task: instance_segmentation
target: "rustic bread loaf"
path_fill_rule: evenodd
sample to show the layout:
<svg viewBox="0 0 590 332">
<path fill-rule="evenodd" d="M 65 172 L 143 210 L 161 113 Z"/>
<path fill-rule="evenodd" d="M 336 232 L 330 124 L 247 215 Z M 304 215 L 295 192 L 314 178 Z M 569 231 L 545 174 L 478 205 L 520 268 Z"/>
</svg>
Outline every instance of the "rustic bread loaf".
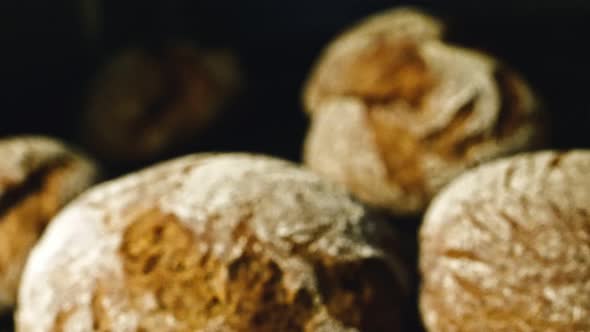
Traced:
<svg viewBox="0 0 590 332">
<path fill-rule="evenodd" d="M 544 152 L 525 154 L 484 165 L 459 177 L 434 200 L 426 215 L 420 231 L 420 265 L 423 281 L 420 300 L 422 316 L 429 332 L 444 331 L 511 331 L 590 331 L 590 151 L 573 151 L 568 152 Z"/>
<path fill-rule="evenodd" d="M 312 121 L 305 143 L 304 156 L 307 165 L 320 174 L 345 185 L 363 201 L 389 210 L 395 215 L 414 215 L 423 212 L 432 197 L 448 182 L 467 168 L 483 161 L 522 150 L 532 149 L 540 143 L 543 131 L 539 105 L 528 86 L 520 76 L 490 56 L 447 44 L 442 40 L 443 24 L 435 18 L 411 9 L 404 8 L 385 12 L 369 18 L 345 33 L 330 44 L 322 54 L 304 88 L 304 105 Z"/>
<path fill-rule="evenodd" d="M 228 51 L 198 49 L 188 44 L 181 43 L 149 50 L 140 48 L 126 49 L 115 55 L 109 61 L 99 72 L 89 91 L 86 109 L 81 122 L 81 137 L 90 149 L 100 157 L 113 162 L 132 162 L 150 160 L 164 155 L 197 137 L 208 127 L 235 94 L 239 84 L 239 74 L 235 57 Z"/>
<path fill-rule="evenodd" d="M 398 331 L 400 299 L 406 282 L 404 271 L 396 255 L 396 242 L 386 225 L 338 187 L 324 183 L 318 177 L 287 162 L 268 157 L 244 154 L 223 154 L 219 155 L 193 155 L 167 162 L 96 187 L 71 204 L 56 218 L 28 261 L 20 295 L 16 320 L 19 332 L 125 331 Z"/>
<path fill-rule="evenodd" d="M 50 220 L 66 203 L 96 180 L 96 168 L 92 162 L 58 141 L 46 137 L 30 136 L 21 136 L 10 138 L 0 139 L 0 312 L 15 305 L 17 291 L 22 270 L 29 252 Z"/>
</svg>

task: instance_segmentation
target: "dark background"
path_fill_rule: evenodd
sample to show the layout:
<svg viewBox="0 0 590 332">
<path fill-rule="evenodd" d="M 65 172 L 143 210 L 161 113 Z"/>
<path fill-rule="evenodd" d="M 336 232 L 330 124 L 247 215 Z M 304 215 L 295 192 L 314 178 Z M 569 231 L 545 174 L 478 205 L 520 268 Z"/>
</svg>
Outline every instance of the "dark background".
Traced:
<svg viewBox="0 0 590 332">
<path fill-rule="evenodd" d="M 590 143 L 590 81 L 590 53 L 586 46 L 590 39 L 590 1 L 425 1 L 403 2 L 375 0 L 315 0 L 283 1 L 271 0 L 229 1 L 225 0 L 203 1 L 174 0 L 170 1 L 99 1 L 101 33 L 89 39 L 80 16 L 80 1 L 24 1 L 2 1 L 0 5 L 0 136 L 27 133 L 54 135 L 76 144 L 77 118 L 82 108 L 87 85 L 97 69 L 114 52 L 131 45 L 152 46 L 172 39 L 188 39 L 207 47 L 230 47 L 238 53 L 245 76 L 245 87 L 227 114 L 207 132 L 190 145 L 172 153 L 177 155 L 191 151 L 250 151 L 266 153 L 298 161 L 307 121 L 301 110 L 300 97 L 301 87 L 311 65 L 324 45 L 339 32 L 368 14 L 398 5 L 415 5 L 441 16 L 449 22 L 448 40 L 481 49 L 498 56 L 525 76 L 543 99 L 554 129 L 553 146 L 557 148 L 589 147 Z M 408 242 L 408 259 L 415 264 L 415 246 L 416 220 L 395 223 Z M 415 300 L 406 306 L 408 321 L 405 331 L 419 331 Z M 112 177 L 142 166 L 135 164 L 107 168 L 107 176 Z M 11 325 L 6 318 L 4 326 Z"/>
</svg>

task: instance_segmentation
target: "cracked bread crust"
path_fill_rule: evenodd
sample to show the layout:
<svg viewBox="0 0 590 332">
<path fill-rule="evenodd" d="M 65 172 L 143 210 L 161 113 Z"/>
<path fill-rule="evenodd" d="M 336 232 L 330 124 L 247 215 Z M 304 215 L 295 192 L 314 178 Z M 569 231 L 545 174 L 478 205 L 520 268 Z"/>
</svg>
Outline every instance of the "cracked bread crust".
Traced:
<svg viewBox="0 0 590 332">
<path fill-rule="evenodd" d="M 398 329 L 400 300 L 407 282 L 405 272 L 395 252 L 395 239 L 380 219 L 374 216 L 339 187 L 325 183 L 316 176 L 289 163 L 268 157 L 244 154 L 204 154 L 182 157 L 96 187 L 75 201 L 56 218 L 29 260 L 20 294 L 20 305 L 16 317 L 19 332 L 72 331 L 326 331 L 394 331 Z"/>
<path fill-rule="evenodd" d="M 466 173 L 454 181 L 434 200 L 425 217 L 420 233 L 420 267 L 423 280 L 420 298 L 422 316 L 429 331 L 590 331 L 590 264 L 590 177 L 590 152 L 578 150 L 567 152 L 543 152 L 520 155 L 484 165 Z"/>
<path fill-rule="evenodd" d="M 332 42 L 321 55 L 304 88 L 304 106 L 311 119 L 311 126 L 305 141 L 304 158 L 307 165 L 317 173 L 344 185 L 364 202 L 387 209 L 396 215 L 415 215 L 423 212 L 432 197 L 448 182 L 466 169 L 484 161 L 516 152 L 535 148 L 542 144 L 544 132 L 539 104 L 527 84 L 519 75 L 488 55 L 447 44 L 442 39 L 442 22 L 412 9 L 398 9 L 374 16 L 354 27 Z"/>
<path fill-rule="evenodd" d="M 53 216 L 70 200 L 93 183 L 97 175 L 95 164 L 63 144 L 50 138 L 34 136 L 21 136 L 0 140 L 0 312 L 15 305 L 18 287 L 22 270 L 29 252 Z"/>
</svg>

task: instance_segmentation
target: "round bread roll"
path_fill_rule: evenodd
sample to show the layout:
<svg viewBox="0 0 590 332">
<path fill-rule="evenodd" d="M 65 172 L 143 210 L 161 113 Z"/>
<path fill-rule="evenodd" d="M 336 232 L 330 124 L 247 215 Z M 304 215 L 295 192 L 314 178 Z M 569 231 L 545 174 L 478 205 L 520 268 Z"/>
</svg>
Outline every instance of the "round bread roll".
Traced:
<svg viewBox="0 0 590 332">
<path fill-rule="evenodd" d="M 22 136 L 11 138 L 0 139 L 0 312 L 8 309 L 14 306 L 21 273 L 29 252 L 52 217 L 71 199 L 94 182 L 97 174 L 94 164 L 62 143 L 50 138 L 34 136 Z"/>
<path fill-rule="evenodd" d="M 450 45 L 442 41 L 442 22 L 415 10 L 404 8 L 390 11 L 371 17 L 349 30 L 330 44 L 321 56 L 304 88 L 304 106 L 312 120 L 304 148 L 304 158 L 307 165 L 321 175 L 345 185 L 362 200 L 401 216 L 415 215 L 423 212 L 432 197 L 448 182 L 467 168 L 486 160 L 539 146 L 543 134 L 538 103 L 522 78 L 488 55 Z"/>
<path fill-rule="evenodd" d="M 420 233 L 420 266 L 423 282 L 420 298 L 421 312 L 429 332 L 448 331 L 478 332 L 483 331 L 590 331 L 590 151 L 567 152 L 544 152 L 525 154 L 484 165 L 461 176 L 436 197 L 426 215 Z"/>
<path fill-rule="evenodd" d="M 345 331 L 398 331 L 400 302 L 406 282 L 405 273 L 396 255 L 396 242 L 382 220 L 375 217 L 338 187 L 324 183 L 318 177 L 287 162 L 267 157 L 243 154 L 192 155 L 164 163 L 96 187 L 75 201 L 56 217 L 28 261 L 21 289 L 16 317 L 19 332 L 80 331 Z"/>
<path fill-rule="evenodd" d="M 149 51 L 141 48 L 127 49 L 114 56 L 99 72 L 91 88 L 81 126 L 82 140 L 99 156 L 113 162 L 132 162 L 150 160 L 166 154 L 191 140 L 206 129 L 236 92 L 239 84 L 239 75 L 236 60 L 231 53 L 225 51 L 197 49 L 187 44 L 177 44 Z"/>
</svg>

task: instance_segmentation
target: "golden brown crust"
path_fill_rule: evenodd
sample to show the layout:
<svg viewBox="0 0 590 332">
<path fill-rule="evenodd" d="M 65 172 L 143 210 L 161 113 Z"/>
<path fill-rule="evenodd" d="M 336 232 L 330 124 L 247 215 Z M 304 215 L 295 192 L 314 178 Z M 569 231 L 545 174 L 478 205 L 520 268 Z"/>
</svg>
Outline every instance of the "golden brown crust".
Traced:
<svg viewBox="0 0 590 332">
<path fill-rule="evenodd" d="M 383 12 L 372 16 L 345 32 L 333 42 L 328 45 L 321 55 L 304 87 L 304 105 L 307 112 L 314 113 L 323 99 L 332 95 L 356 95 L 364 98 L 377 100 L 390 99 L 394 96 L 409 97 L 410 100 L 417 101 L 433 82 L 417 49 L 420 44 L 428 40 L 439 39 L 443 30 L 442 23 L 437 20 L 414 9 L 407 7 Z M 399 75 L 404 76 L 403 80 L 391 81 Z"/>
<path fill-rule="evenodd" d="M 261 156 L 242 154 L 189 156 L 168 162 L 97 187 L 72 204 L 54 222 L 29 260 L 21 293 L 17 322 L 21 332 L 45 332 L 55 323 L 57 315 L 66 308 L 77 308 L 65 325 L 90 329 L 107 321 L 112 331 L 331 331 L 396 331 L 399 323 L 399 305 L 406 281 L 405 274 L 395 251 L 395 239 L 380 219 L 349 197 L 346 192 L 287 162 Z M 96 306 L 97 288 L 104 306 Z M 72 238 L 67 247 L 62 243 Z"/>
<path fill-rule="evenodd" d="M 429 331 L 585 331 L 590 329 L 590 295 L 589 276 L 590 247 L 589 243 L 590 205 L 590 152 L 586 151 L 526 153 L 488 164 L 466 173 L 454 181 L 434 200 L 425 217 L 420 232 L 420 267 L 423 282 L 420 294 L 420 305 L 425 324 Z"/>
<path fill-rule="evenodd" d="M 48 222 L 67 202 L 93 182 L 96 176 L 96 170 L 90 162 L 59 143 L 50 139 L 39 137 L 19 137 L 0 140 L 0 177 L 3 181 L 0 185 L 0 311 L 14 305 L 22 269 L 29 252 L 43 231 Z"/>
<path fill-rule="evenodd" d="M 523 79 L 489 56 L 443 43 L 440 38 L 440 21 L 404 8 L 370 18 L 334 41 L 321 56 L 304 88 L 304 105 L 312 120 L 312 126 L 306 139 L 305 160 L 311 168 L 329 178 L 343 184 L 365 201 L 400 215 L 421 213 L 438 189 L 463 170 L 483 161 L 518 151 L 534 148 L 539 144 L 542 130 L 538 104 Z M 357 140 L 366 141 L 364 154 L 371 154 L 378 165 L 369 166 L 369 160 L 361 163 Z M 365 119 L 362 124 L 347 121 L 344 108 L 356 108 L 356 116 Z M 335 126 L 340 126 L 339 136 L 331 138 Z M 336 145 L 349 153 L 335 154 Z M 407 33 L 406 31 L 437 31 L 437 33 Z M 401 22 L 414 27 L 400 29 Z M 373 186 L 377 182 L 385 182 L 386 186 Z M 369 167 L 380 171 L 368 173 Z M 335 171 L 335 165 L 340 165 L 341 171 Z M 355 184 L 361 177 L 365 183 Z M 359 138 L 361 130 L 366 138 Z M 333 164 L 327 159 L 336 159 Z"/>
<path fill-rule="evenodd" d="M 90 92 L 87 108 L 82 125 L 82 136 L 91 148 L 104 157 L 117 161 L 131 161 L 149 159 L 166 152 L 194 137 L 200 131 L 207 127 L 220 110 L 235 93 L 239 81 L 236 61 L 230 53 L 225 51 L 210 51 L 198 50 L 188 45 L 181 44 L 161 49 L 159 53 L 138 49 L 128 49 L 115 56 L 111 61 L 100 73 Z"/>
<path fill-rule="evenodd" d="M 413 105 L 419 105 L 421 100 L 434 83 L 433 78 L 419 52 L 418 46 L 412 40 L 388 40 L 383 36 L 372 36 L 369 44 L 354 50 L 346 50 L 346 53 L 333 56 L 326 54 L 322 62 L 317 68 L 314 79 L 310 84 L 309 94 L 315 94 L 319 104 L 321 99 L 333 95 L 357 96 L 369 103 L 377 103 L 397 98 L 406 100 Z M 310 101 L 308 110 L 314 112 L 317 106 Z"/>
</svg>

